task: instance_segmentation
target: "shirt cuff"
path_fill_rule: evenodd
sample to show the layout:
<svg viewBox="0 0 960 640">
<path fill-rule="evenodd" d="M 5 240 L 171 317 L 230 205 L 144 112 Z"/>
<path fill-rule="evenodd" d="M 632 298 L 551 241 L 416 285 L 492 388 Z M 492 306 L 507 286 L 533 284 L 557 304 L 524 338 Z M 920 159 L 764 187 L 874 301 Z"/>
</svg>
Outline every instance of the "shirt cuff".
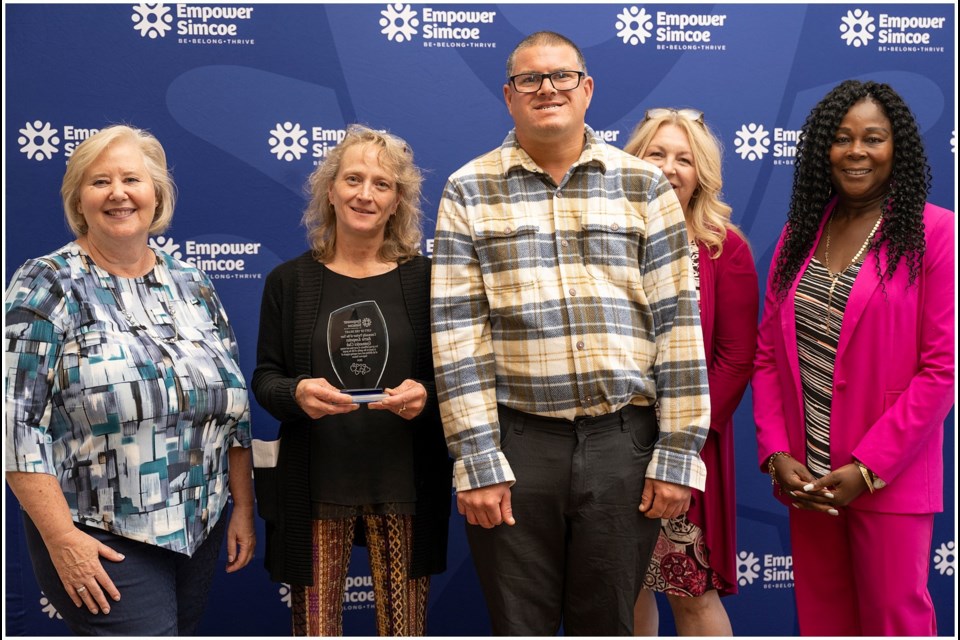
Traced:
<svg viewBox="0 0 960 640">
<path fill-rule="evenodd" d="M 662 449 L 654 449 L 653 457 L 647 468 L 646 477 L 689 487 L 701 491 L 705 490 L 706 468 L 699 455 L 682 454 Z"/>
<path fill-rule="evenodd" d="M 511 486 L 515 483 L 515 478 L 511 468 L 502 452 L 496 451 L 457 459 L 454 465 L 454 486 L 457 491 L 462 491 L 480 488 L 504 482 L 509 482 Z"/>
</svg>

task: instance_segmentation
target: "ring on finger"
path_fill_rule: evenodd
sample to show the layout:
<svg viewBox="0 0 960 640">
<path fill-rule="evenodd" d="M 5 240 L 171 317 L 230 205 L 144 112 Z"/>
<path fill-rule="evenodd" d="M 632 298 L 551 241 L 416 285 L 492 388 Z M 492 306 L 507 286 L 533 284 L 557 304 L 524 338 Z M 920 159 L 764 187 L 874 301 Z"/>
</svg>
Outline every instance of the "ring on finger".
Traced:
<svg viewBox="0 0 960 640">
<path fill-rule="evenodd" d="M 76 588 L 76 591 L 79 595 L 87 590 L 85 586 L 81 586 Z"/>
<path fill-rule="evenodd" d="M 405 411 L 406 407 L 406 403 L 404 402 L 401 408 L 398 413 L 402 414 Z"/>
</svg>

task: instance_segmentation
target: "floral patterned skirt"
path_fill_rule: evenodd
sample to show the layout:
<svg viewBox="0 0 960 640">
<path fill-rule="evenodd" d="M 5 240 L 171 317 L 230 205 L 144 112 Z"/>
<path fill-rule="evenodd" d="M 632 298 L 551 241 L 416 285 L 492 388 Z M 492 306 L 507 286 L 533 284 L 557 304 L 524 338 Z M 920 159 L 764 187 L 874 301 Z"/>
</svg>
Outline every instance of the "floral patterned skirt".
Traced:
<svg viewBox="0 0 960 640">
<path fill-rule="evenodd" d="M 730 586 L 710 566 L 702 529 L 688 520 L 685 514 L 673 519 L 661 521 L 661 530 L 644 581 L 644 588 L 669 595 L 693 597 L 702 595 L 710 589 L 725 589 Z"/>
</svg>

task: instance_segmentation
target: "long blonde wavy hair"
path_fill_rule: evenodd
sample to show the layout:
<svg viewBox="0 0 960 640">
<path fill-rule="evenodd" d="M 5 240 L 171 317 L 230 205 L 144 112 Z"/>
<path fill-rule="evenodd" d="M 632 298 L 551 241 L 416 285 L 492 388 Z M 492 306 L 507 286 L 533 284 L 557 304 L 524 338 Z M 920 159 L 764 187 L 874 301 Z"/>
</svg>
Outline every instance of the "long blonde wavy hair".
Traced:
<svg viewBox="0 0 960 640">
<path fill-rule="evenodd" d="M 638 124 L 624 148 L 625 152 L 643 158 L 657 131 L 665 124 L 671 124 L 685 132 L 693 154 L 698 186 L 694 191 L 686 215 L 686 222 L 695 241 L 703 243 L 709 251 L 711 258 L 715 259 L 721 255 L 727 231 L 731 230 L 743 237 L 742 233 L 730 219 L 732 208 L 722 200 L 722 148 L 718 138 L 701 119 L 691 120 L 672 108 L 667 114 L 646 118 Z"/>
</svg>

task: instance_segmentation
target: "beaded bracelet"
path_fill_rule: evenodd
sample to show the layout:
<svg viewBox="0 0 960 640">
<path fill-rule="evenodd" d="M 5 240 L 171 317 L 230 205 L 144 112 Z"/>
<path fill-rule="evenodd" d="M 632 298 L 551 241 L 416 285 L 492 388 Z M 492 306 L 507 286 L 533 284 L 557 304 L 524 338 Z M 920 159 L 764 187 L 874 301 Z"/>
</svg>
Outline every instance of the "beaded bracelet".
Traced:
<svg viewBox="0 0 960 640">
<path fill-rule="evenodd" d="M 771 455 L 768 459 L 767 469 L 771 479 L 771 485 L 773 486 L 780 487 L 776 477 L 774 462 L 780 456 L 792 457 L 787 451 L 778 451 Z"/>
</svg>

